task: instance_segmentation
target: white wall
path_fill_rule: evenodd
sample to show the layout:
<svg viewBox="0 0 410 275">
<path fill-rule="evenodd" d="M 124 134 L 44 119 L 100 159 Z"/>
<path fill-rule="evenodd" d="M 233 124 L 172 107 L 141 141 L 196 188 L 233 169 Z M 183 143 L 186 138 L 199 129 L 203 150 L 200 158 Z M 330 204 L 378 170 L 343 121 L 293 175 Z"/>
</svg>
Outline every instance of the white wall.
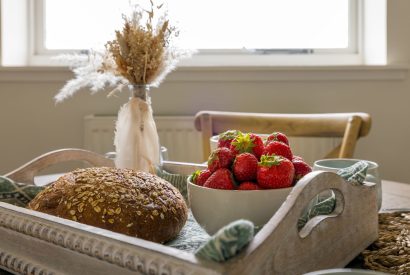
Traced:
<svg viewBox="0 0 410 275">
<path fill-rule="evenodd" d="M 371 113 L 373 124 L 370 135 L 359 141 L 355 157 L 377 161 L 381 166 L 381 173 L 383 178 L 410 183 L 408 168 L 410 133 L 410 83 L 407 73 L 403 79 L 381 80 L 368 78 L 361 80 L 313 80 L 263 81 L 179 81 L 177 76 L 183 73 L 176 71 L 157 89 L 152 90 L 154 112 L 158 115 L 192 115 L 203 109 L 236 111 L 293 113 L 328 112 L 345 112 L 358 111 Z M 58 90 L 72 74 L 62 71 L 54 81 L 48 81 L 47 71 L 40 73 L 31 70 L 13 71 L 2 69 L 0 73 L 0 175 L 43 153 L 54 149 L 68 147 L 83 147 L 83 117 L 88 114 L 115 114 L 122 103 L 126 101 L 127 94 L 116 98 L 107 99 L 103 93 L 92 96 L 85 92 L 79 94 L 62 104 L 55 106 L 52 98 Z M 402 0 L 389 0 L 388 5 L 388 64 L 408 64 L 410 53 L 410 34 L 405 26 L 410 26 L 410 1 Z M 25 75 L 30 80 L 20 81 Z M 39 77 L 46 77 L 41 82 Z M 48 72 L 52 75 L 56 72 Z"/>
</svg>

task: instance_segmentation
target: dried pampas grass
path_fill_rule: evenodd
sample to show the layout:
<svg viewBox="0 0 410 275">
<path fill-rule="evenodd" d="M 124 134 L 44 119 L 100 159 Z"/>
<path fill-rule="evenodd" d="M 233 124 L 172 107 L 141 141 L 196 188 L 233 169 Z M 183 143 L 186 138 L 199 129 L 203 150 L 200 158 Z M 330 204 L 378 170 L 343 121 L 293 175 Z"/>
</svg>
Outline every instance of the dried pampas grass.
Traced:
<svg viewBox="0 0 410 275">
<path fill-rule="evenodd" d="M 72 55 L 63 55 L 57 58 L 63 60 L 71 67 L 75 77 L 74 79 L 68 81 L 65 85 L 55 97 L 54 97 L 57 104 L 72 96 L 79 90 L 83 88 L 89 88 L 92 94 L 107 87 L 115 87 L 124 82 L 122 78 L 111 73 L 101 73 L 99 70 L 102 64 L 104 58 L 103 54 L 93 51 L 88 56 L 76 54 Z"/>
<path fill-rule="evenodd" d="M 69 81 L 65 85 L 55 97 L 56 102 L 60 102 L 73 95 L 79 90 L 83 88 L 89 88 L 92 93 L 104 89 L 108 87 L 112 88 L 112 92 L 120 91 L 127 85 L 148 85 L 156 87 L 160 84 L 168 73 L 173 70 L 180 59 L 191 55 L 193 51 L 181 50 L 172 46 L 172 40 L 178 36 L 178 32 L 176 28 L 170 25 L 165 13 L 161 16 L 155 18 L 156 12 L 160 11 L 163 5 L 155 6 L 152 0 L 150 0 L 150 10 L 145 10 L 137 6 L 129 17 L 124 16 L 124 25 L 122 31 L 116 31 L 116 39 L 107 42 L 105 52 L 101 53 L 93 52 L 87 56 L 81 55 L 65 55 L 60 58 L 70 63 L 76 78 Z M 154 27 L 154 21 L 157 22 Z"/>
</svg>

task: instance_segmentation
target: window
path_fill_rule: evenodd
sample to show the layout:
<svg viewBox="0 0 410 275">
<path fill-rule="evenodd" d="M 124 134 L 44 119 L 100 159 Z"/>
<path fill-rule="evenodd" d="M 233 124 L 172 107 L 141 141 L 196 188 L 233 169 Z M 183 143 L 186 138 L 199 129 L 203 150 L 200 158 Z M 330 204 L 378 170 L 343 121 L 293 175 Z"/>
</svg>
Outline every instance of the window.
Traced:
<svg viewBox="0 0 410 275">
<path fill-rule="evenodd" d="M 214 0 L 198 1 L 180 0 L 167 2 L 170 20 L 175 20 L 182 33 L 180 43 L 182 47 L 199 49 L 203 52 L 237 52 L 257 54 L 262 53 L 301 53 L 324 52 L 351 53 L 357 51 L 357 0 L 312 0 L 308 1 L 300 0 L 255 0 L 251 1 L 235 0 Z M 122 23 L 121 14 L 126 13 L 129 8 L 130 0 L 108 0 L 104 1 L 94 0 L 44 0 L 35 2 L 36 33 L 35 38 L 36 51 L 43 54 L 67 50 L 77 50 L 100 47 L 107 41 L 113 38 L 114 29 L 120 29 Z"/>
<path fill-rule="evenodd" d="M 198 67 L 202 66 L 243 67 L 249 66 L 264 67 L 295 65 L 316 66 L 329 65 L 386 64 L 386 0 L 285 0 L 255 0 L 251 1 L 237 0 L 201 0 L 194 1 L 182 0 L 175 1 L 155 0 L 165 2 L 168 6 L 170 18 L 175 21 L 182 32 L 180 46 L 200 49 L 200 53 L 181 62 L 179 66 Z M 1 48 L 3 65 L 62 65 L 49 58 L 59 53 L 102 48 L 106 41 L 113 39 L 114 30 L 122 27 L 121 14 L 127 11 L 130 3 L 143 2 L 149 4 L 149 0 L 86 0 L 0 0 L 2 5 L 1 10 Z"/>
</svg>

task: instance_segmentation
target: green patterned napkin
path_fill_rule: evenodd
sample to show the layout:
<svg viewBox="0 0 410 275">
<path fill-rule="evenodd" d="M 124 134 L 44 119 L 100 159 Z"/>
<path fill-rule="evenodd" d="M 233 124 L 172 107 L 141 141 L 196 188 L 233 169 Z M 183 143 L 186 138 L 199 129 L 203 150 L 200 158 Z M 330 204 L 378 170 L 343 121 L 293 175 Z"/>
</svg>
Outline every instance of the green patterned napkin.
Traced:
<svg viewBox="0 0 410 275">
<path fill-rule="evenodd" d="M 45 188 L 33 185 L 28 185 L 20 183 L 17 183 L 10 179 L 0 175 L 0 201 L 3 202 L 12 204 L 17 206 L 24 207 L 41 191 Z"/>
<path fill-rule="evenodd" d="M 190 210 L 189 212 L 188 218 L 186 223 L 183 228 L 175 239 L 165 244 L 165 245 L 182 250 L 193 253 L 204 244 L 208 241 L 210 237 L 195 220 Z"/>
<path fill-rule="evenodd" d="M 341 169 L 336 173 L 339 175 L 343 178 L 348 182 L 354 185 L 361 185 L 364 183 L 369 165 L 366 161 L 360 161 L 349 167 L 342 169 Z"/>
<path fill-rule="evenodd" d="M 220 229 L 220 230 L 208 239 L 195 253 L 196 256 L 203 258 L 208 259 L 219 262 L 223 262 L 228 260 L 236 255 L 253 239 L 254 235 L 254 225 L 252 222 L 245 220 L 237 220 Z"/>
</svg>

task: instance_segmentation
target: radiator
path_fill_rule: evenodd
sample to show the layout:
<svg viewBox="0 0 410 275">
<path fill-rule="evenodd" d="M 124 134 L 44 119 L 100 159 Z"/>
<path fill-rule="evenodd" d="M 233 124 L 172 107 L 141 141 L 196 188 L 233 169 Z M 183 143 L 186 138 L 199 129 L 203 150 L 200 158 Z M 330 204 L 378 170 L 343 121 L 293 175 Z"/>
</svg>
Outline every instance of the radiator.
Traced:
<svg viewBox="0 0 410 275">
<path fill-rule="evenodd" d="M 194 162 L 198 163 L 202 161 L 202 150 L 201 135 L 194 127 L 194 117 L 188 116 L 155 116 L 154 119 L 156 123 L 158 133 L 161 145 L 167 148 L 167 159 L 175 161 Z M 89 115 L 84 118 L 84 148 L 96 152 L 104 154 L 115 150 L 113 145 L 116 116 L 103 116 Z"/>
<path fill-rule="evenodd" d="M 161 145 L 167 147 L 167 160 L 199 163 L 203 161 L 201 135 L 194 127 L 194 118 L 190 116 L 154 116 Z M 84 118 L 84 148 L 96 152 L 104 154 L 115 150 L 113 144 L 116 116 L 99 116 L 91 115 Z M 291 146 L 292 152 L 296 155 L 302 156 L 311 166 L 315 160 L 322 158 L 333 148 L 337 146 L 341 140 L 340 138 L 316 138 L 290 137 L 289 140 Z"/>
</svg>

